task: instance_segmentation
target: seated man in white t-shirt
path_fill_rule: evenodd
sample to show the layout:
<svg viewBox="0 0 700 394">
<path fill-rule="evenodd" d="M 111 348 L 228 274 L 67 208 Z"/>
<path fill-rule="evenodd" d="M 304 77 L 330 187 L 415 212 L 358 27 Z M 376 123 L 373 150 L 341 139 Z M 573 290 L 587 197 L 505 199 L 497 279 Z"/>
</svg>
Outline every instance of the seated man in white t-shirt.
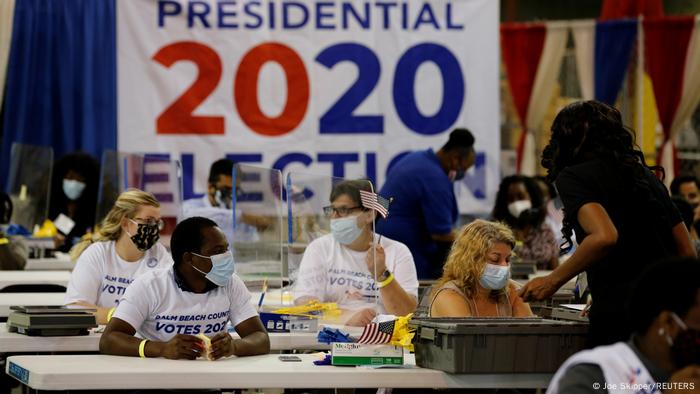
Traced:
<svg viewBox="0 0 700 394">
<path fill-rule="evenodd" d="M 244 284 L 234 273 L 233 256 L 223 233 L 212 220 L 194 216 L 179 223 L 172 234 L 171 247 L 174 263 L 172 268 L 146 273 L 133 282 L 120 302 L 100 341 L 100 351 L 106 354 L 147 357 L 163 357 L 173 359 L 194 359 L 206 353 L 208 358 L 216 360 L 223 357 L 257 355 L 269 352 L 269 337 L 251 301 L 251 296 Z M 229 321 L 241 338 L 234 340 L 226 328 Z M 207 336 L 210 346 L 205 344 L 200 335 Z"/>
<path fill-rule="evenodd" d="M 418 283 L 415 265 L 409 249 L 402 243 L 372 233 L 372 222 L 375 216 L 373 211 L 362 207 L 359 190 L 371 191 L 369 181 L 351 180 L 338 183 L 331 193 L 331 205 L 325 208 L 326 213 L 331 219 L 331 234 L 320 237 L 310 243 L 304 252 L 295 286 L 295 303 L 301 304 L 314 300 L 325 302 L 335 302 L 346 311 L 344 324 L 348 325 L 363 326 L 369 323 L 378 312 L 403 316 L 416 310 Z M 377 294 L 379 295 L 378 311 L 372 304 Z"/>
</svg>

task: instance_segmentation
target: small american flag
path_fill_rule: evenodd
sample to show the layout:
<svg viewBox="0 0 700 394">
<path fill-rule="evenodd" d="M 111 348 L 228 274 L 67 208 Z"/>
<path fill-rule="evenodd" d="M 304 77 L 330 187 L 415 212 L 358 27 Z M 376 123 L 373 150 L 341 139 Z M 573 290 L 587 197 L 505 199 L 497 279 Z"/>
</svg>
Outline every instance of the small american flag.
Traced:
<svg viewBox="0 0 700 394">
<path fill-rule="evenodd" d="M 360 190 L 361 203 L 364 208 L 376 210 L 383 218 L 387 217 L 389 213 L 388 209 L 391 202 L 391 200 L 385 198 L 375 193 L 363 190 Z"/>
<path fill-rule="evenodd" d="M 389 343 L 391 339 L 394 330 L 395 320 L 379 323 L 371 323 L 365 326 L 362 334 L 356 343 L 373 344 L 380 344 Z"/>
</svg>

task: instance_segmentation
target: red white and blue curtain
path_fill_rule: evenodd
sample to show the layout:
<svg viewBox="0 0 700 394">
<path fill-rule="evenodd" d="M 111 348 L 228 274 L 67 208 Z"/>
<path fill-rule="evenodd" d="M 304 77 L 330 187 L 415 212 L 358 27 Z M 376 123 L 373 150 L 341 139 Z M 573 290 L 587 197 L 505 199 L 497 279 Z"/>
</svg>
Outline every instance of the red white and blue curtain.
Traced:
<svg viewBox="0 0 700 394">
<path fill-rule="evenodd" d="M 682 129 L 686 125 L 700 101 L 700 42 L 698 25 L 700 20 L 698 16 L 645 19 L 643 23 L 644 46 L 646 70 L 652 80 L 660 122 L 662 126 L 664 139 L 656 161 L 666 169 L 666 180 L 672 179 L 678 171 L 678 161 L 676 157 L 675 141 Z"/>
<path fill-rule="evenodd" d="M 538 167 L 537 130 L 541 129 L 546 109 L 550 104 L 561 65 L 569 32 L 573 35 L 578 77 L 583 99 L 594 99 L 611 104 L 615 104 L 635 51 L 643 52 L 643 69 L 651 79 L 664 138 L 656 160 L 666 169 L 666 180 L 673 179 L 678 170 L 674 141 L 700 102 L 700 59 L 699 16 L 681 17 L 653 17 L 644 19 L 592 20 L 522 24 L 505 24 L 501 26 L 502 55 L 513 99 L 523 129 L 517 148 L 517 172 L 527 175 L 536 175 Z"/>
<path fill-rule="evenodd" d="M 524 130 L 518 142 L 518 155 L 517 168 L 518 172 L 534 175 L 537 165 L 535 134 L 540 128 L 550 102 L 554 86 L 557 80 L 566 45 L 568 26 L 561 22 L 553 22 L 545 24 L 505 24 L 501 26 L 501 48 L 516 109 Z"/>
</svg>

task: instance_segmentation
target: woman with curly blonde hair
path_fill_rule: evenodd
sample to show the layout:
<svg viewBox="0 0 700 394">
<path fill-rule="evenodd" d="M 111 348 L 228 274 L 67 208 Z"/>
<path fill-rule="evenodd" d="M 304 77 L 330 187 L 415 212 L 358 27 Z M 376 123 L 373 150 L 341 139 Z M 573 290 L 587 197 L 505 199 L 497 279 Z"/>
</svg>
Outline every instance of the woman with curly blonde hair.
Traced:
<svg viewBox="0 0 700 394">
<path fill-rule="evenodd" d="M 533 315 L 528 304 L 517 295 L 518 284 L 510 279 L 510 271 L 509 262 L 515 242 L 513 232 L 504 224 L 480 220 L 476 220 L 462 229 L 451 249 L 450 254 L 444 267 L 442 276 L 433 292 L 429 312 L 431 317 L 525 317 Z"/>
</svg>

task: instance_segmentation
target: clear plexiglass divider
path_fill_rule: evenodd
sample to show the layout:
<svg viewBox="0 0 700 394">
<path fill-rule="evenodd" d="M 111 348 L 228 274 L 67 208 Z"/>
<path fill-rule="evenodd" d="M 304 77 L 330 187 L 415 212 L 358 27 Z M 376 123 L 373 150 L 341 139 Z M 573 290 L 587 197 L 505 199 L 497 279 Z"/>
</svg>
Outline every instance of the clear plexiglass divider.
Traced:
<svg viewBox="0 0 700 394">
<path fill-rule="evenodd" d="M 5 188 L 13 204 L 13 212 L 10 222 L 22 226 L 31 233 L 36 225 L 41 226 L 44 220 L 56 218 L 48 218 L 48 213 L 53 162 L 53 151 L 52 147 L 13 143 L 11 148 L 10 165 L 7 181 Z"/>
<path fill-rule="evenodd" d="M 234 256 L 237 274 L 246 284 L 249 290 L 257 297 L 256 302 L 261 310 L 263 304 L 279 307 L 284 304 L 282 289 L 286 280 L 286 271 L 284 267 L 284 246 L 283 237 L 284 225 L 282 212 L 284 204 L 282 196 L 283 190 L 282 174 L 280 170 L 245 165 L 235 164 L 232 175 L 232 189 L 229 196 L 224 193 L 218 193 L 217 202 L 221 209 L 226 209 L 229 217 L 224 230 L 231 245 Z"/>
<path fill-rule="evenodd" d="M 140 189 L 153 194 L 160 204 L 160 212 L 164 225 L 160 232 L 160 241 L 166 248 L 170 249 L 170 238 L 183 211 L 182 188 L 182 166 L 180 161 L 176 159 L 171 159 L 166 155 L 145 155 L 143 158 L 143 168 L 141 174 L 127 174 L 137 179 L 139 175 L 141 180 L 141 185 Z"/>
<path fill-rule="evenodd" d="M 101 222 L 107 215 L 121 193 L 130 188 L 143 189 L 144 155 L 131 153 L 125 153 L 112 150 L 107 150 L 103 152 L 101 160 L 96 219 L 95 225 L 99 226 Z"/>
<path fill-rule="evenodd" d="M 121 193 L 130 189 L 138 189 L 152 193 L 160 204 L 161 217 L 164 222 L 164 226 L 160 233 L 160 241 L 166 248 L 170 249 L 170 236 L 174 230 L 178 219 L 182 217 L 182 167 L 180 161 L 175 159 L 170 159 L 168 155 L 156 155 L 110 151 L 105 151 L 102 156 L 96 218 L 96 226 L 98 226 L 112 208 Z"/>
</svg>

